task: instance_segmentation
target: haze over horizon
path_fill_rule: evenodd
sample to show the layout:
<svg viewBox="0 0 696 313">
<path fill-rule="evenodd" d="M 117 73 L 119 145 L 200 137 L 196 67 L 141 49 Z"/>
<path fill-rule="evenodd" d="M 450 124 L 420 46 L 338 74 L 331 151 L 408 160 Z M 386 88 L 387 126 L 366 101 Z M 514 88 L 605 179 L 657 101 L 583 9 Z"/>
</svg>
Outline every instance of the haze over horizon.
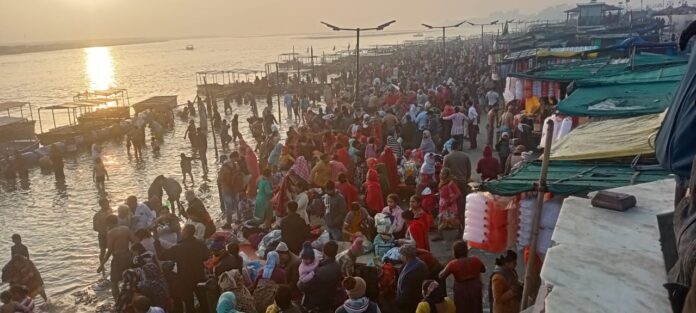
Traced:
<svg viewBox="0 0 696 313">
<path fill-rule="evenodd" d="M 0 43 L 82 40 L 114 38 L 161 38 L 207 36 L 238 36 L 313 33 L 330 32 L 318 21 L 325 21 L 344 27 L 376 25 L 394 19 L 398 21 L 388 31 L 411 30 L 421 29 L 420 23 L 440 24 L 457 22 L 467 19 L 483 21 L 487 18 L 509 18 L 513 15 L 532 16 L 550 7 L 573 7 L 577 1 L 573 0 L 537 0 L 524 3 L 511 0 L 493 0 L 480 2 L 455 0 L 435 0 L 426 2 L 413 0 L 389 0 L 379 1 L 361 0 L 339 1 L 301 0 L 296 1 L 276 0 L 240 1 L 217 0 L 56 0 L 0 0 Z"/>
</svg>

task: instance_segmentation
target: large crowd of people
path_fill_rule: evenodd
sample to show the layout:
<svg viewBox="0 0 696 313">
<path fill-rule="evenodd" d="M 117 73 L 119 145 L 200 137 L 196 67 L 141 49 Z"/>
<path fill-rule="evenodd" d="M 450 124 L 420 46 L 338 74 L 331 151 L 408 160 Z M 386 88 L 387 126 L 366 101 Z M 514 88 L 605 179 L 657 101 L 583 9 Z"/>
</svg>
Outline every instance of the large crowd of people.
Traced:
<svg viewBox="0 0 696 313">
<path fill-rule="evenodd" d="M 463 233 L 466 198 L 475 170 L 483 180 L 496 179 L 520 162 L 525 147 L 512 147 L 512 139 L 518 136 L 514 120 L 508 120 L 517 108 L 506 107 L 498 91 L 499 83 L 491 78 L 490 68 L 481 62 L 482 50 L 473 43 L 459 41 L 450 45 L 444 55 L 439 45 L 402 50 L 383 60 L 366 63 L 357 75 L 348 68 L 323 89 L 323 106 L 311 106 L 309 94 L 286 92 L 282 100 L 286 107 L 287 131 L 282 137 L 269 100 L 259 116 L 255 102 L 251 103 L 252 117 L 247 120 L 253 138 L 243 138 L 238 116 L 225 97 L 222 113 L 216 101 L 202 100 L 190 103 L 180 115 L 190 120 L 183 139 L 190 142 L 194 154 L 181 153 L 181 175 L 193 181 L 191 158 L 200 159 L 203 172 L 208 174 L 207 142 L 210 129 L 220 137 L 225 153 L 220 159 L 217 180 L 221 203 L 222 222 L 217 228 L 211 213 L 193 190 L 184 190 L 173 176 L 158 176 L 149 188 L 146 201 L 139 202 L 135 194 L 118 206 L 115 215 L 107 198 L 99 201 L 100 210 L 93 217 L 100 251 L 98 272 L 103 272 L 110 259 L 110 279 L 115 312 L 413 312 L 483 312 L 485 294 L 490 294 L 494 313 L 518 312 L 521 293 L 515 267 L 517 256 L 511 251 L 498 258 L 487 293 L 480 276 L 488 270 L 477 256 L 470 256 L 466 242 L 453 242 L 453 260 L 443 263 L 431 254 L 431 241 L 443 240 L 448 229 Z M 3 269 L 3 280 L 14 286 L 9 296 L 3 292 L 3 312 L 30 312 L 24 300 L 42 290 L 40 283 L 7 278 Z M 479 148 L 479 127 L 482 116 L 488 124 L 482 159 L 474 166 L 468 152 Z M 102 189 L 107 171 L 97 159 L 93 177 Z M 12 261 L 33 267 L 22 249 L 12 250 Z M 446 278 L 454 277 L 453 296 L 447 296 Z M 362 93 L 353 95 L 356 75 Z M 256 252 L 260 260 L 244 251 L 245 246 Z M 8 269 L 8 277 L 20 275 Z"/>
</svg>

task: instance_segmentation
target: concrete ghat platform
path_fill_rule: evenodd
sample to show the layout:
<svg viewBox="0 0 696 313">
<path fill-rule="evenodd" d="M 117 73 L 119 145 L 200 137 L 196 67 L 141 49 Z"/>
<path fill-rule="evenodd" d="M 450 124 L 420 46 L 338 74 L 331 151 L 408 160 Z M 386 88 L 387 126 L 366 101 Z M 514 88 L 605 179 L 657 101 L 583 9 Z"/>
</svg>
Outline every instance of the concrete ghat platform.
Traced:
<svg viewBox="0 0 696 313">
<path fill-rule="evenodd" d="M 667 282 L 663 258 L 659 241 L 659 233 L 656 215 L 673 210 L 674 206 L 674 181 L 670 179 L 638 185 L 617 188 L 610 191 L 632 194 L 637 198 L 637 206 L 624 212 L 619 212 L 593 207 L 588 199 L 572 197 L 565 200 L 552 238 L 553 246 L 548 251 L 541 274 L 542 280 L 552 288 L 545 301 L 547 313 L 577 313 L 623 312 L 640 313 L 671 312 L 667 293 L 662 285 Z"/>
</svg>

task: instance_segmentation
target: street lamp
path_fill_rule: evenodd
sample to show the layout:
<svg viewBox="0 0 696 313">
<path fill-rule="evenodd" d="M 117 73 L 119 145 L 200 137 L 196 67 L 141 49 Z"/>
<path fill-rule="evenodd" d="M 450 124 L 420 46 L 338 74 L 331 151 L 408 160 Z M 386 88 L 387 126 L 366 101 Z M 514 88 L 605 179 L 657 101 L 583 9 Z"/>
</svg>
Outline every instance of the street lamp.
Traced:
<svg viewBox="0 0 696 313">
<path fill-rule="evenodd" d="M 476 23 L 472 23 L 467 21 L 465 22 L 472 26 L 481 26 L 481 47 L 482 51 L 481 51 L 483 54 L 484 40 L 484 26 L 493 25 L 497 24 L 498 22 L 498 20 L 494 20 L 496 21 L 492 21 L 489 23 L 480 23 L 482 24 Z"/>
<path fill-rule="evenodd" d="M 366 31 L 375 30 L 380 31 L 384 29 L 392 24 L 396 22 L 396 20 L 392 20 L 376 27 L 368 28 L 344 28 L 332 25 L 322 21 L 320 23 L 325 25 L 334 31 L 352 31 L 356 32 L 356 63 L 355 86 L 354 93 L 355 101 L 354 108 L 355 104 L 359 104 L 359 82 L 360 68 L 359 57 L 360 31 Z"/>
<path fill-rule="evenodd" d="M 445 60 L 446 52 L 446 45 L 445 32 L 447 28 L 456 28 L 460 26 L 467 21 L 463 21 L 457 24 L 446 26 L 433 26 L 426 24 L 420 24 L 423 26 L 429 29 L 441 28 L 442 30 L 442 44 L 443 50 L 442 61 L 443 75 L 446 75 L 446 58 Z"/>
</svg>

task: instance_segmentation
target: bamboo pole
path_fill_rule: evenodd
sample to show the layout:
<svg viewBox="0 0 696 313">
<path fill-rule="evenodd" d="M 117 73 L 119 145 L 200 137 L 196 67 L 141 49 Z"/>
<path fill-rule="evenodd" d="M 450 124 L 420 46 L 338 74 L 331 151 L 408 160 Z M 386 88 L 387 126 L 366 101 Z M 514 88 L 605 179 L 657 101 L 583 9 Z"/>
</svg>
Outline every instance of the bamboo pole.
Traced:
<svg viewBox="0 0 696 313">
<path fill-rule="evenodd" d="M 208 89 L 207 79 L 205 76 L 203 77 L 204 81 L 206 94 L 208 101 L 210 101 L 211 106 L 211 110 L 209 118 L 210 122 L 210 127 L 213 140 L 215 155 L 215 159 L 217 163 L 219 160 L 219 156 L 217 144 L 213 122 L 213 119 L 215 107 L 213 101 L 214 100 L 211 96 Z"/>
<path fill-rule="evenodd" d="M 535 297 L 540 284 L 539 272 L 537 272 L 537 263 L 536 252 L 538 243 L 539 227 L 544 200 L 544 196 L 547 189 L 547 178 L 550 154 L 552 142 L 554 126 L 554 120 L 548 120 L 547 125 L 544 150 L 539 180 L 537 188 L 538 193 L 537 198 L 536 208 L 533 215 L 531 240 L 529 248 L 529 257 L 526 265 L 525 274 L 524 287 L 522 295 L 521 307 L 521 311 L 530 306 L 533 302 L 529 301 L 529 297 Z"/>
</svg>

